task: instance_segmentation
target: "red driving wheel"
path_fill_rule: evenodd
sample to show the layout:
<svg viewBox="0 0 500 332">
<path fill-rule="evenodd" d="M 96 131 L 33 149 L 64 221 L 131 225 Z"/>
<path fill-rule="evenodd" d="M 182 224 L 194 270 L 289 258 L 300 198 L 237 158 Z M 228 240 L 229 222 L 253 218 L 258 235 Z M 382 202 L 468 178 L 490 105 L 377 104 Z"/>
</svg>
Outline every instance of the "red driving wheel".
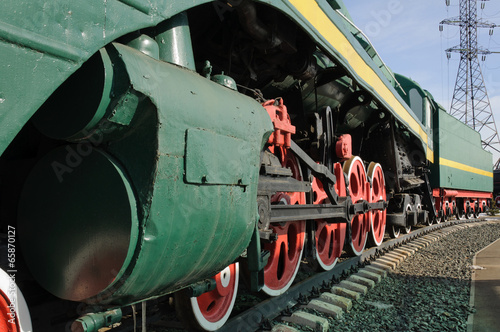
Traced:
<svg viewBox="0 0 500 332">
<path fill-rule="evenodd" d="M 374 203 L 381 201 L 386 201 L 386 194 L 384 174 L 380 164 L 372 162 L 368 168 L 368 177 L 371 178 L 372 184 L 370 191 L 370 202 Z M 370 230 L 368 240 L 370 245 L 375 246 L 379 246 L 383 242 L 386 226 L 386 210 L 374 210 L 369 213 L 370 223 Z"/>
<path fill-rule="evenodd" d="M 270 227 L 278 238 L 272 242 L 263 242 L 262 247 L 270 252 L 270 256 L 267 264 L 264 269 L 264 286 L 262 290 L 265 294 L 272 296 L 276 296 L 285 292 L 291 285 L 298 271 L 303 252 L 306 226 L 305 221 L 295 221 L 276 224 L 272 224 Z M 278 153 L 283 167 L 290 168 L 295 179 L 302 180 L 302 176 L 299 163 L 295 157 L 289 149 L 280 148 Z M 305 204 L 305 193 L 301 192 L 286 193 L 281 192 L 274 195 L 271 199 L 271 204 Z"/>
<path fill-rule="evenodd" d="M 16 283 L 4 270 L 0 269 L 0 331 L 11 332 L 25 332 L 32 331 L 32 326 L 31 319 L 28 307 L 23 295 Z"/>
<path fill-rule="evenodd" d="M 16 332 L 20 331 L 18 324 L 17 317 L 12 318 L 10 308 L 11 303 L 6 295 L 0 290 L 0 331 L 5 332 Z"/>
<path fill-rule="evenodd" d="M 214 331 L 223 326 L 228 319 L 234 306 L 239 282 L 239 263 L 233 263 L 227 267 L 215 276 L 216 288 L 197 297 L 187 297 L 185 292 L 181 291 L 175 294 L 176 310 L 178 316 L 187 326 L 195 330 L 208 331 Z"/>
<path fill-rule="evenodd" d="M 354 156 L 344 163 L 343 171 L 348 175 L 348 189 L 353 203 L 356 203 L 362 200 L 369 201 L 369 184 L 367 180 L 365 168 L 361 159 L 356 156 Z M 367 239 L 367 235 L 370 228 L 369 213 L 364 214 L 358 214 L 353 217 L 351 221 L 351 243 L 345 243 L 345 248 L 350 254 L 358 256 L 362 253 L 365 247 Z"/>
<path fill-rule="evenodd" d="M 332 269 L 341 255 L 344 244 L 346 228 L 345 223 L 329 223 L 324 220 L 316 220 L 315 241 L 316 258 L 319 265 L 323 270 L 327 271 Z M 312 186 L 315 199 L 313 203 L 318 204 L 328 203 L 328 198 L 323 188 L 322 183 L 315 178 L 313 181 Z M 335 164 L 334 171 L 337 181 L 335 185 L 335 191 L 340 196 L 346 196 L 345 183 L 342 168 L 340 164 Z"/>
</svg>

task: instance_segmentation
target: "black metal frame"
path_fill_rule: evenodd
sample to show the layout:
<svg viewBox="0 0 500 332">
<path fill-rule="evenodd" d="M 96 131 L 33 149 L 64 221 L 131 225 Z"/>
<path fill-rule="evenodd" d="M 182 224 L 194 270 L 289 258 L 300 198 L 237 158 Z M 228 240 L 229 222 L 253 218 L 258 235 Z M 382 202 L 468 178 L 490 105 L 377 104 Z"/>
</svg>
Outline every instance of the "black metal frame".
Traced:
<svg viewBox="0 0 500 332">
<path fill-rule="evenodd" d="M 371 210 L 382 210 L 386 209 L 388 204 L 386 201 L 382 201 L 371 203 L 364 201 L 353 203 L 350 197 L 339 197 L 334 188 L 336 181 L 335 175 L 324 165 L 316 163 L 311 157 L 294 142 L 292 140 L 290 149 L 299 160 L 311 171 L 312 175 L 320 180 L 327 195 L 331 203 L 327 204 L 287 205 L 272 205 L 270 222 L 275 223 L 308 220 L 322 219 L 334 223 L 348 223 L 354 215 L 366 213 Z M 259 190 L 263 189 L 275 191 L 295 192 L 305 192 L 310 190 L 311 185 L 294 179 L 286 179 L 272 178 L 261 176 L 265 184 L 259 186 Z"/>
</svg>

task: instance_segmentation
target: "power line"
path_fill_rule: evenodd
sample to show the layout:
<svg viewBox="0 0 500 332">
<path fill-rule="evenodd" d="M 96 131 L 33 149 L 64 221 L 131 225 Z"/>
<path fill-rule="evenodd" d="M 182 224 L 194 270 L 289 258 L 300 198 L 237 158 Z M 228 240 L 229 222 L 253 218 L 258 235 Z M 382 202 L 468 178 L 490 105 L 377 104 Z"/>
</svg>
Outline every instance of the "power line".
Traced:
<svg viewBox="0 0 500 332">
<path fill-rule="evenodd" d="M 440 30 L 443 31 L 443 25 L 451 25 L 460 27 L 460 45 L 446 49 L 448 59 L 451 59 L 451 53 L 460 53 L 460 61 L 450 111 L 452 115 L 481 134 L 483 147 L 489 150 L 494 150 L 500 153 L 500 138 L 498 134 L 480 65 L 478 56 L 481 55 L 483 62 L 487 55 L 500 52 L 493 52 L 478 45 L 477 34 L 478 28 L 488 28 L 490 36 L 493 35 L 493 31 L 496 25 L 477 18 L 477 3 L 481 2 L 481 9 L 484 9 L 486 0 L 459 0 L 459 6 L 460 16 L 447 19 L 440 22 Z M 449 6 L 451 0 L 446 0 L 446 4 Z"/>
</svg>

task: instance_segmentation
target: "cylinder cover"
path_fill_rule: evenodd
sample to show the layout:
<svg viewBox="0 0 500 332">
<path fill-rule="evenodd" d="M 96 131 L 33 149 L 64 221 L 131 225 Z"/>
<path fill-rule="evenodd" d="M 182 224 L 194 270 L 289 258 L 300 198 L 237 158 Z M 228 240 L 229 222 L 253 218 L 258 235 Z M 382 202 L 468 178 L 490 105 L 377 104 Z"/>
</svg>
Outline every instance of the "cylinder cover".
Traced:
<svg viewBox="0 0 500 332">
<path fill-rule="evenodd" d="M 84 151 L 81 146 L 67 145 L 52 151 L 39 161 L 28 177 L 20 200 L 18 228 L 22 236 L 23 253 L 31 271 L 41 285 L 56 296 L 69 300 L 78 301 L 97 295 L 118 280 L 131 257 L 137 241 L 138 227 L 135 198 L 129 182 L 121 169 L 107 154 L 89 146 Z"/>
</svg>

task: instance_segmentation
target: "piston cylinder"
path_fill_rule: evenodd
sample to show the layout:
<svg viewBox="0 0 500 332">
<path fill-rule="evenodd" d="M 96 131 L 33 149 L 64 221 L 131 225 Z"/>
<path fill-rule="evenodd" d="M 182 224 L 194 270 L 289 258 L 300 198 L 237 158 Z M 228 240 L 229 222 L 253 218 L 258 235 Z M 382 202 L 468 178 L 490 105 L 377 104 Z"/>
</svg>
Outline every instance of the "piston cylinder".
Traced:
<svg viewBox="0 0 500 332">
<path fill-rule="evenodd" d="M 256 101 L 183 68 L 150 57 L 126 45 L 114 44 L 104 52 L 120 55 L 115 59 L 124 66 L 128 80 L 126 85 L 145 98 L 137 107 L 126 135 L 112 136 L 105 144 L 89 145 L 65 144 L 51 151 L 38 161 L 26 181 L 21 197 L 19 212 L 19 234 L 27 264 L 36 280 L 54 295 L 69 300 L 120 306 L 163 295 L 214 275 L 231 263 L 247 248 L 257 221 L 257 186 L 260 163 L 260 152 L 272 131 L 273 127 L 266 110 Z"/>
</svg>

